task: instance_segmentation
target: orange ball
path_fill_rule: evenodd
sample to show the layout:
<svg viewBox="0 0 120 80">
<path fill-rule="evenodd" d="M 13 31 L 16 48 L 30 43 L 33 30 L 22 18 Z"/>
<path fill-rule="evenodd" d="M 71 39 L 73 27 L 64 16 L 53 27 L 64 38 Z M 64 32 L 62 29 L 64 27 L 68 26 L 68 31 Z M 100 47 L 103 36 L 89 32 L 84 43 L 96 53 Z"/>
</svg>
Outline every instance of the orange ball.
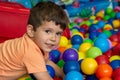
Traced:
<svg viewBox="0 0 120 80">
<path fill-rule="evenodd" d="M 109 77 L 102 77 L 104 78 L 100 78 L 99 80 L 113 80 Z"/>
<path fill-rule="evenodd" d="M 98 68 L 96 70 L 96 74 L 97 78 L 100 78 L 98 79 L 106 77 L 111 77 L 112 75 L 112 71 L 113 73 L 112 67 L 108 64 L 102 64 L 98 65 Z"/>
<path fill-rule="evenodd" d="M 58 52 L 59 50 L 61 54 L 62 53 L 66 50 L 66 47 L 58 47 Z"/>
</svg>

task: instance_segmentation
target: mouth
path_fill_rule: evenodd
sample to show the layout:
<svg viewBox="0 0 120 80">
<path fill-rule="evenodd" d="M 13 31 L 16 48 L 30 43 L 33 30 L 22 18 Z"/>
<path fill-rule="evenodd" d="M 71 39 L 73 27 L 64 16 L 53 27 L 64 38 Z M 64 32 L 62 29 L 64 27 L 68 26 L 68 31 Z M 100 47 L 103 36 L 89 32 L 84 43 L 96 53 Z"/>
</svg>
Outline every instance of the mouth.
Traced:
<svg viewBox="0 0 120 80">
<path fill-rule="evenodd" d="M 47 43 L 46 44 L 47 48 L 52 49 L 55 47 L 55 44 Z"/>
</svg>

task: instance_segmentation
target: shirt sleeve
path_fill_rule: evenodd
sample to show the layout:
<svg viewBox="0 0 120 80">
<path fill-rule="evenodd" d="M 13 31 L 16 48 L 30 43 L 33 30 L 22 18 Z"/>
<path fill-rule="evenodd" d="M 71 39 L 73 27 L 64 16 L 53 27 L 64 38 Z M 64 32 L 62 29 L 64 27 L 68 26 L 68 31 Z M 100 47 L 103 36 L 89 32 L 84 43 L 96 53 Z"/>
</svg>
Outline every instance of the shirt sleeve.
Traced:
<svg viewBox="0 0 120 80">
<path fill-rule="evenodd" d="M 45 61 L 43 57 L 42 52 L 36 50 L 30 49 L 29 52 L 28 52 L 24 55 L 23 62 L 26 67 L 26 68 L 28 72 L 28 73 L 32 73 L 41 72 L 47 71 Z"/>
</svg>

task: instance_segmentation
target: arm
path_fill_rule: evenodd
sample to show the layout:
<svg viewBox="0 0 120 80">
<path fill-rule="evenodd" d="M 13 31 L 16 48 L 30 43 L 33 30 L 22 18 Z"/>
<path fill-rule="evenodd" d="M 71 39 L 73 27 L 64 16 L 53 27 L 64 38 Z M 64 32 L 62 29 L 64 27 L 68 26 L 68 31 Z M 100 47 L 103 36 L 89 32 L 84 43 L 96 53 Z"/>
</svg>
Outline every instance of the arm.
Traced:
<svg viewBox="0 0 120 80">
<path fill-rule="evenodd" d="M 46 72 L 42 72 L 34 73 L 33 74 L 37 80 L 53 80 L 50 76 L 47 71 Z"/>
<path fill-rule="evenodd" d="M 62 69 L 58 67 L 55 63 L 49 60 L 48 59 L 47 64 L 53 67 L 55 71 L 55 74 L 56 76 L 62 78 L 63 80 L 65 75 Z"/>
</svg>

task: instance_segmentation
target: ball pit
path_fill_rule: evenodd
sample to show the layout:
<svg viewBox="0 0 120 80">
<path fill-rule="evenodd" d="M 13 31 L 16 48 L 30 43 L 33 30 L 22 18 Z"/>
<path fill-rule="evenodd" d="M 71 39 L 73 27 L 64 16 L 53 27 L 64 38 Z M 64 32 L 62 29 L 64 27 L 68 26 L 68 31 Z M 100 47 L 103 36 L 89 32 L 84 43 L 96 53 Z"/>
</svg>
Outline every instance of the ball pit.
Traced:
<svg viewBox="0 0 120 80">
<path fill-rule="evenodd" d="M 84 12 L 87 12 L 83 10 L 83 13 L 79 13 L 79 15 L 74 18 L 68 26 L 69 29 L 67 30 L 71 30 L 69 34 L 63 33 L 63 34 L 60 41 L 59 46 L 58 46 L 56 51 L 50 52 L 50 54 L 49 59 L 56 63 L 64 72 L 65 74 L 65 78 L 64 80 L 106 80 L 120 80 L 120 42 L 120 7 L 119 9 L 115 9 L 107 8 L 105 10 L 101 10 L 97 12 L 94 13 L 94 14 L 89 10 L 91 12 L 89 16 L 85 15 L 88 14 Z M 55 73 L 53 69 L 48 66 L 47 67 L 48 71 L 51 76 L 54 80 L 63 80 L 55 76 Z M 24 77 L 25 80 L 30 80 L 26 78 L 28 77 Z"/>
</svg>

